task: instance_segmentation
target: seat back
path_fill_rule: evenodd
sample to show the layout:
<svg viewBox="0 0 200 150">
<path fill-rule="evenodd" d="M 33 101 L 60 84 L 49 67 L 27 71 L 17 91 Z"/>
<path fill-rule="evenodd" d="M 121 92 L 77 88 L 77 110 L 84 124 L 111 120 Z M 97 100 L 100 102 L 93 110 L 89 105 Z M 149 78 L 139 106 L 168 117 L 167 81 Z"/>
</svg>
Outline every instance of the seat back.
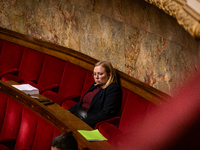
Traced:
<svg viewBox="0 0 200 150">
<path fill-rule="evenodd" d="M 79 100 L 83 99 L 82 98 L 88 90 L 93 83 L 94 81 L 92 74 L 92 72 L 88 71 L 87 70 L 86 77 L 84 83 L 83 88 L 80 95 L 80 99 Z M 66 109 L 68 109 L 76 104 L 78 100 L 77 101 L 70 99 L 68 100 L 67 100 L 62 103 L 62 107 Z"/>
<path fill-rule="evenodd" d="M 124 106 L 126 102 L 128 94 L 130 91 L 123 87 L 121 87 L 122 91 L 122 100 L 120 112 L 120 116 L 121 116 L 124 109 Z"/>
<path fill-rule="evenodd" d="M 1 131 L 3 124 L 6 111 L 7 101 L 7 97 L 8 99 L 7 95 L 4 94 L 0 92 L 0 131 Z"/>
<path fill-rule="evenodd" d="M 15 150 L 29 149 L 36 150 L 42 149 L 43 150 L 50 150 L 51 148 L 51 141 L 53 140 L 54 136 L 56 136 L 61 133 L 60 131 L 47 121 L 32 111 L 26 107 L 25 107 L 22 114 L 22 118 L 18 136 L 16 141 Z"/>
<path fill-rule="evenodd" d="M 119 126 L 120 131 L 122 131 L 124 133 L 132 131 L 136 126 L 142 122 L 147 114 L 154 108 L 152 103 L 134 93 L 129 91 L 127 96 L 126 101 L 124 106 L 123 111 L 121 115 L 121 118 Z"/>
<path fill-rule="evenodd" d="M 0 60 L 0 73 L 2 73 L 4 71 L 10 70 L 15 68 L 19 69 L 20 64 L 24 49 L 25 48 L 19 45 L 15 44 L 5 41 L 4 41 L 1 53 Z"/>
<path fill-rule="evenodd" d="M 92 85 L 94 82 L 93 73 L 89 71 L 87 71 L 86 77 L 84 83 L 83 88 L 81 92 L 81 98 L 79 99 L 83 99 L 82 98 Z"/>
<path fill-rule="evenodd" d="M 7 101 L 7 103 L 5 109 L 5 114 L 2 129 L 1 127 L 0 139 L 16 139 L 18 134 L 21 121 L 22 112 L 23 108 L 23 105 L 15 100 L 9 97 L 6 98 L 8 99 L 2 99 L 2 95 L 3 97 L 6 95 L 1 94 L 1 102 L 5 100 Z M 3 115 L 3 113 L 0 114 Z M 3 117 L 2 115 L 1 117 Z"/>
<path fill-rule="evenodd" d="M 20 150 L 24 149 L 31 150 L 40 150 L 38 149 L 46 150 L 50 150 L 51 148 L 51 142 L 57 135 L 62 133 L 62 132 L 45 119 L 40 116 L 33 111 L 17 101 L 0 92 L 0 108 L 1 106 L 0 113 L 0 141 L 4 141 L 11 139 L 16 139 L 15 150 Z M 10 142 L 10 146 L 13 143 L 8 140 L 8 143 Z"/>
<path fill-rule="evenodd" d="M 83 84 L 84 84 L 87 71 L 84 69 L 78 66 L 68 62 L 66 62 L 66 63 L 63 74 L 61 82 L 59 91 L 58 93 L 59 99 L 65 97 L 67 97 L 73 95 L 81 95 L 82 87 L 83 89 Z"/>
<path fill-rule="evenodd" d="M 24 80 L 24 81 L 28 81 L 33 80 L 37 82 L 39 78 L 40 74 L 43 64 L 45 56 L 45 54 L 38 52 L 37 51 L 26 48 L 25 47 L 21 62 L 19 70 L 19 72 L 18 76 Z"/>
<path fill-rule="evenodd" d="M 0 56 L 1 54 L 1 53 L 4 41 L 0 39 Z"/>
<path fill-rule="evenodd" d="M 53 84 L 58 84 L 59 86 L 62 76 L 65 65 L 65 61 L 62 60 L 52 56 L 46 55 L 43 66 L 38 83 L 38 85 L 44 87 L 49 86 Z"/>
</svg>

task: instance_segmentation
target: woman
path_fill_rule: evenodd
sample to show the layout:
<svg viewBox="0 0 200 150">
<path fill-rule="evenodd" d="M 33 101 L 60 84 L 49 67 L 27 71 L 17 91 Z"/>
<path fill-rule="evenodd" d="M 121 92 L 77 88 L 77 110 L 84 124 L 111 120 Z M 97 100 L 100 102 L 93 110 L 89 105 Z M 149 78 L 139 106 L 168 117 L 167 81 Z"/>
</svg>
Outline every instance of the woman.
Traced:
<svg viewBox="0 0 200 150">
<path fill-rule="evenodd" d="M 80 101 L 75 105 L 68 109 L 71 113 L 73 113 L 93 128 L 94 128 L 95 124 L 103 120 L 105 120 L 113 117 L 119 115 L 122 97 L 122 92 L 120 87 L 117 83 L 117 77 L 115 71 L 110 62 L 105 61 L 101 61 L 97 63 L 96 63 L 94 67 L 93 73 L 94 77 L 94 83 Z"/>
</svg>

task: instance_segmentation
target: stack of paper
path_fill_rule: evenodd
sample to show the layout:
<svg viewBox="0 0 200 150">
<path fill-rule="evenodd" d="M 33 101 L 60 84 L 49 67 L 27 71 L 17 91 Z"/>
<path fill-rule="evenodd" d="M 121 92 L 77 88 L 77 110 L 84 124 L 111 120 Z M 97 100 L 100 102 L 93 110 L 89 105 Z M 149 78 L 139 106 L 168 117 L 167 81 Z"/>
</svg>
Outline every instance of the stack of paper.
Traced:
<svg viewBox="0 0 200 150">
<path fill-rule="evenodd" d="M 90 130 L 92 131 L 84 130 L 78 130 L 79 133 L 83 135 L 81 136 L 83 136 L 89 141 L 100 141 L 107 140 L 99 131 L 98 129 L 94 130 Z"/>
<path fill-rule="evenodd" d="M 29 84 L 22 84 L 18 85 L 12 85 L 12 86 L 25 93 L 31 95 L 39 94 L 39 90 L 38 89 L 34 87 Z"/>
</svg>

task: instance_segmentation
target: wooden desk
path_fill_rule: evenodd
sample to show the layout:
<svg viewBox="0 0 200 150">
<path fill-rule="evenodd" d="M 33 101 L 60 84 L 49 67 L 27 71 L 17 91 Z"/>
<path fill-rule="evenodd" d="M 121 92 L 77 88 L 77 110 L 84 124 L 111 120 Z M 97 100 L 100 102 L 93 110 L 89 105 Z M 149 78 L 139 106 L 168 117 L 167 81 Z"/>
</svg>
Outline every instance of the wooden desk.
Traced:
<svg viewBox="0 0 200 150">
<path fill-rule="evenodd" d="M 72 131 L 75 138 L 77 139 L 79 146 L 82 149 L 87 149 L 91 150 L 95 149 L 100 150 L 108 150 L 112 149 L 112 147 L 107 141 L 91 142 L 87 141 L 82 135 L 77 132 L 77 130 L 93 130 L 92 128 L 80 119 L 78 118 L 67 110 L 55 103 L 50 105 L 45 106 L 42 103 L 26 94 L 22 92 L 11 86 L 12 85 L 14 85 L 19 84 L 13 81 L 0 81 L 0 92 L 2 92 L 12 98 L 16 100 L 29 108 L 41 116 L 46 119 L 63 132 L 65 132 Z M 41 95 L 39 95 L 39 98 L 46 98 Z"/>
</svg>

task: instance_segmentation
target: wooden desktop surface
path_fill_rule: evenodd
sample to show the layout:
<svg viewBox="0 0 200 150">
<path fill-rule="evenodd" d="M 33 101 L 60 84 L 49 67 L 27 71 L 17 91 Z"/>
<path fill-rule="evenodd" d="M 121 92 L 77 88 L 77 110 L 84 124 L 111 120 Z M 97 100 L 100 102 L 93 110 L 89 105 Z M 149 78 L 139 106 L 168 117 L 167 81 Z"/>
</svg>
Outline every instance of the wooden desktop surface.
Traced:
<svg viewBox="0 0 200 150">
<path fill-rule="evenodd" d="M 106 141 L 99 141 L 89 142 L 80 134 L 79 134 L 77 130 L 93 130 L 92 128 L 80 119 L 59 105 L 55 103 L 54 104 L 46 105 L 43 104 L 37 100 L 22 92 L 11 86 L 12 85 L 14 85 L 19 84 L 13 81 L 0 81 L 0 91 L 9 96 L 13 98 L 31 109 L 38 114 L 46 119 L 53 124 L 63 132 L 65 132 L 72 131 L 74 136 L 77 140 L 79 145 L 81 145 L 81 147 L 87 147 L 88 149 L 92 149 L 103 150 L 103 149 L 108 150 L 112 149 L 112 146 Z M 39 96 L 39 99 L 45 99 L 45 97 L 41 95 L 36 95 Z"/>
</svg>

